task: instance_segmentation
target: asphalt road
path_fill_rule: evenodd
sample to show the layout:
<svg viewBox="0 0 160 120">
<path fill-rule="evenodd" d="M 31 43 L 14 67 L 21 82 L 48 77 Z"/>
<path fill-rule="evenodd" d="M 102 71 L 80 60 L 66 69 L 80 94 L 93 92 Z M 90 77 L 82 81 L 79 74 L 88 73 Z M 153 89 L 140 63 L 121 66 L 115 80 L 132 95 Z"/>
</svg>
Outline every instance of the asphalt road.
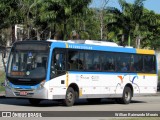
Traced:
<svg viewBox="0 0 160 120">
<path fill-rule="evenodd" d="M 76 114 L 81 114 L 77 116 L 79 117 L 83 117 L 87 114 L 94 114 L 93 116 L 91 115 L 91 117 L 95 117 L 92 120 L 103 120 L 101 119 L 95 118 L 96 114 L 97 114 L 97 117 L 101 117 L 101 113 L 102 114 L 104 114 L 104 112 L 106 112 L 106 116 L 111 113 L 107 113 L 106 111 L 117 111 L 121 112 L 136 111 L 160 111 L 160 94 L 158 94 L 154 96 L 147 96 L 135 97 L 133 98 L 131 103 L 127 105 L 119 104 L 117 104 L 114 100 L 108 99 L 103 99 L 100 103 L 96 104 L 92 104 L 88 103 L 85 99 L 83 99 L 76 101 L 75 105 L 71 107 L 66 107 L 61 104 L 61 103 L 53 101 L 46 100 L 42 101 L 40 105 L 36 106 L 34 106 L 30 105 L 27 99 L 20 99 L 8 98 L 0 97 L 0 111 L 12 111 L 16 112 L 34 111 L 39 112 L 46 111 L 51 113 L 49 115 L 53 114 L 52 115 L 52 116 L 56 115 L 59 117 L 61 117 L 62 116 L 61 120 L 63 120 L 67 118 L 62 117 L 64 116 L 64 111 L 71 111 L 69 114 L 70 114 L 70 117 L 72 117 L 72 111 L 73 113 L 74 115 L 76 110 L 81 112 L 77 113 Z M 99 112 L 95 113 L 89 112 L 85 114 L 84 115 L 82 111 L 101 111 Z M 57 113 L 52 111 L 61 111 Z M 87 118 L 88 120 L 92 118 Z M 76 120 L 78 118 L 74 119 Z"/>
<path fill-rule="evenodd" d="M 158 94 L 153 96 L 148 96 L 136 97 L 132 98 L 132 102 L 129 104 L 128 105 L 118 104 L 113 100 L 107 99 L 103 99 L 100 103 L 96 104 L 92 104 L 88 103 L 85 99 L 83 99 L 76 101 L 75 105 L 71 107 L 66 107 L 61 104 L 61 103 L 54 101 L 45 100 L 40 103 L 40 105 L 36 106 L 34 106 L 30 105 L 27 99 L 22 99 L 6 98 L 0 97 L 0 111 L 112 111 L 148 111 L 160 111 L 160 95 Z"/>
</svg>

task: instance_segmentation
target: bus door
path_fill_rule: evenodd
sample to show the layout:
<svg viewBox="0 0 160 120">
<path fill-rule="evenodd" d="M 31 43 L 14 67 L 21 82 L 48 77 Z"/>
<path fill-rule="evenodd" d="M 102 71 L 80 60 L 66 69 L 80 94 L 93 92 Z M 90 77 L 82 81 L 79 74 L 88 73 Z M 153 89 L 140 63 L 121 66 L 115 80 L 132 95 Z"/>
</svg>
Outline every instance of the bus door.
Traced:
<svg viewBox="0 0 160 120">
<path fill-rule="evenodd" d="M 53 51 L 51 63 L 51 70 L 50 77 L 52 81 L 51 83 L 50 81 L 50 86 L 65 86 L 66 74 L 66 51 L 63 49 L 54 49 Z"/>
</svg>

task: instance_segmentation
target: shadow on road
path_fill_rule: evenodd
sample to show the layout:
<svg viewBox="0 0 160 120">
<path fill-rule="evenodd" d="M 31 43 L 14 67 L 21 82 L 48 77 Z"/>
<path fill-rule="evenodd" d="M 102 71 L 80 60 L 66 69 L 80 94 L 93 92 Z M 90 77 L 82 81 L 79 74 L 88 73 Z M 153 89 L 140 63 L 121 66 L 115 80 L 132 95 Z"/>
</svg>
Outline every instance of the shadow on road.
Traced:
<svg viewBox="0 0 160 120">
<path fill-rule="evenodd" d="M 23 106 L 24 106 L 32 107 L 34 106 L 29 103 L 28 99 L 20 99 L 10 98 L 0 97 L 0 104 L 10 105 Z M 75 106 L 92 105 L 111 105 L 116 104 L 114 105 L 119 104 L 114 101 L 116 100 L 111 99 L 102 99 L 101 102 L 97 103 L 90 103 L 86 101 L 88 100 L 84 99 L 80 99 L 75 102 Z M 33 107 L 57 107 L 59 106 L 59 107 L 63 106 L 62 102 L 60 101 L 43 100 L 42 100 L 40 104 L 36 106 Z M 144 101 L 140 101 L 132 100 L 130 104 L 147 103 Z M 120 104 L 123 105 L 125 104 Z"/>
</svg>

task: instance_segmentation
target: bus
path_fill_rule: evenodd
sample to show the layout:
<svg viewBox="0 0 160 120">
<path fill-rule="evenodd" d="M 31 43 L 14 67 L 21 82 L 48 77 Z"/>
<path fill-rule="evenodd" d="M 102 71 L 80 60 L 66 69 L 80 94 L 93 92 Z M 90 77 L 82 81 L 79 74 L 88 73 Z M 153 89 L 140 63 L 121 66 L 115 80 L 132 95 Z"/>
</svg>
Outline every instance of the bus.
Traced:
<svg viewBox="0 0 160 120">
<path fill-rule="evenodd" d="M 74 106 L 75 100 L 83 98 L 88 100 L 88 102 L 92 102 L 96 103 L 101 101 L 101 99 L 110 98 L 114 99 L 118 103 L 129 104 L 134 96 L 148 94 L 155 94 L 157 90 L 158 75 L 156 55 L 154 50 L 136 49 L 132 47 L 128 47 L 120 46 L 115 43 L 111 42 L 98 41 L 92 40 L 69 40 L 65 41 L 55 40 L 48 40 L 44 41 L 21 41 L 17 42 L 12 46 L 8 60 L 6 73 L 5 88 L 6 97 L 23 98 L 27 98 L 32 105 L 37 105 L 43 100 L 59 100 L 63 101 L 64 105 L 69 106 Z"/>
</svg>

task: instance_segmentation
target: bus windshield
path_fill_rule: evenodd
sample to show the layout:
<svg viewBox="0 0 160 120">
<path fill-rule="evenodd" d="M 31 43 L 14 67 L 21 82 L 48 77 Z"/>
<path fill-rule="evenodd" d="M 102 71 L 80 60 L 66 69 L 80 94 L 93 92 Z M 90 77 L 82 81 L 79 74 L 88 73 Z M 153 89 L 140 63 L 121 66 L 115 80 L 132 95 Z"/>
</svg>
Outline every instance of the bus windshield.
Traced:
<svg viewBox="0 0 160 120">
<path fill-rule="evenodd" d="M 11 53 L 9 59 L 8 65 L 7 76 L 14 78 L 22 78 L 39 79 L 44 79 L 46 75 L 47 64 L 49 51 L 47 47 L 49 47 L 46 45 L 38 44 L 20 44 L 16 45 L 12 48 Z"/>
</svg>

